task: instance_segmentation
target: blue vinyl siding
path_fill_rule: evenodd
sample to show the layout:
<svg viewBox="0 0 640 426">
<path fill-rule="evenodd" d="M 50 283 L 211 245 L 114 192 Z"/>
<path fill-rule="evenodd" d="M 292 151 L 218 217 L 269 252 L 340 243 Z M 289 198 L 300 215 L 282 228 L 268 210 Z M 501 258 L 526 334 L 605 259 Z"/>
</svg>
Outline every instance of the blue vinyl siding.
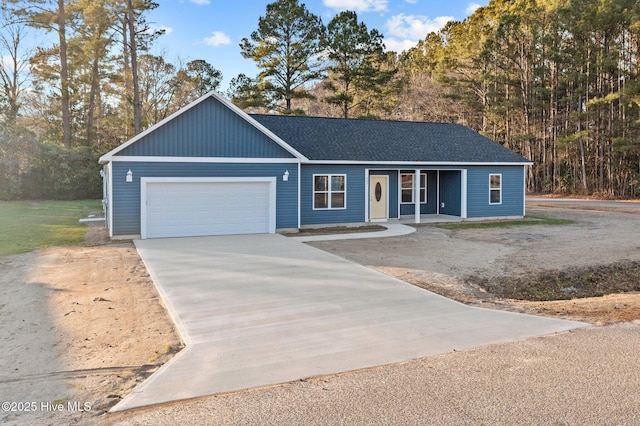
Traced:
<svg viewBox="0 0 640 426">
<path fill-rule="evenodd" d="M 449 171 L 440 171 L 440 214 L 459 216 L 461 215 L 461 171 L 457 170 Z M 444 202 L 444 207 L 441 206 Z"/>
<path fill-rule="evenodd" d="M 159 127 L 135 143 L 123 149 L 116 155 L 123 156 L 168 156 L 191 157 L 226 157 L 249 158 L 294 158 L 294 156 L 234 112 L 214 98 L 209 98 Z"/>
<path fill-rule="evenodd" d="M 493 166 L 479 167 L 468 167 L 467 184 L 468 201 L 467 208 L 468 218 L 481 217 L 520 216 L 524 215 L 524 166 Z M 489 204 L 489 174 L 502 174 L 502 204 Z"/>
<path fill-rule="evenodd" d="M 112 230 L 114 235 L 140 235 L 140 221 L 141 177 L 276 177 L 276 228 L 298 228 L 298 168 L 296 163 L 255 164 L 235 163 L 184 163 L 112 162 L 113 168 L 111 177 L 113 184 L 112 204 L 113 217 Z M 133 183 L 127 183 L 124 179 L 129 168 L 133 173 Z M 281 177 L 287 169 L 289 173 L 289 180 L 285 183 Z"/>
<path fill-rule="evenodd" d="M 344 223 L 356 223 L 365 221 L 365 166 L 341 165 L 302 165 L 301 180 L 301 225 L 308 225 L 331 224 Z M 313 174 L 317 175 L 327 174 L 346 175 L 346 209 L 333 209 L 313 210 Z"/>
</svg>

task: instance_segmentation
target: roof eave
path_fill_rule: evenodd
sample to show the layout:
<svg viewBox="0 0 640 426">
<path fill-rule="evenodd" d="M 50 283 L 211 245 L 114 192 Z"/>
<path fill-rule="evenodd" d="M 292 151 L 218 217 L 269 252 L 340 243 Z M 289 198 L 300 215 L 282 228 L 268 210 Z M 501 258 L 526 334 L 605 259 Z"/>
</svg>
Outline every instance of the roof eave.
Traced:
<svg viewBox="0 0 640 426">
<path fill-rule="evenodd" d="M 367 161 L 335 160 L 307 160 L 302 162 L 302 164 L 350 165 L 380 165 L 389 166 L 393 165 L 410 166 L 530 166 L 534 164 L 532 161 L 515 162 L 502 162 L 498 161 L 494 162 L 476 162 L 472 161 L 468 162 L 462 161 Z"/>
</svg>

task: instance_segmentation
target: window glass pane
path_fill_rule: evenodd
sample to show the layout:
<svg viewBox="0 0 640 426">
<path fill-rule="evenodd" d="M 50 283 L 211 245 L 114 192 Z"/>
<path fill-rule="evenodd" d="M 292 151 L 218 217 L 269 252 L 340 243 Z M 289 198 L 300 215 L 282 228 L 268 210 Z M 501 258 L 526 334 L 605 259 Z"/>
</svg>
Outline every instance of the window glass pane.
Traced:
<svg viewBox="0 0 640 426">
<path fill-rule="evenodd" d="M 490 175 L 490 188 L 493 189 L 500 189 L 501 180 L 501 176 L 499 175 Z"/>
<path fill-rule="evenodd" d="M 413 188 L 413 175 L 411 174 L 402 174 L 401 176 L 401 180 L 402 184 L 401 185 L 403 189 L 409 189 Z"/>
<path fill-rule="evenodd" d="M 403 189 L 401 192 L 401 198 L 402 198 L 401 202 L 404 203 L 412 203 L 413 201 L 413 191 L 409 189 Z"/>
<path fill-rule="evenodd" d="M 319 209 L 324 208 L 328 208 L 328 198 L 327 193 L 316 193 L 314 196 L 314 208 Z"/>
<path fill-rule="evenodd" d="M 328 176 L 315 176 L 314 189 L 316 191 L 327 191 L 328 189 Z"/>
<path fill-rule="evenodd" d="M 421 188 L 425 188 L 426 186 L 427 177 L 426 174 L 421 174 L 420 177 L 420 184 Z"/>
<path fill-rule="evenodd" d="M 332 176 L 331 179 L 331 190 L 334 191 L 344 191 L 344 190 L 345 184 L 344 186 L 345 177 L 343 176 Z"/>
<path fill-rule="evenodd" d="M 424 188 L 420 190 L 420 202 L 422 203 L 426 203 L 426 188 Z"/>
<path fill-rule="evenodd" d="M 420 179 L 420 202 L 422 203 L 426 203 L 427 201 L 427 196 L 426 198 L 427 192 L 427 175 L 425 174 L 421 174 Z"/>
<path fill-rule="evenodd" d="M 331 208 L 344 208 L 345 204 L 344 200 L 345 198 L 345 194 L 343 193 L 332 193 L 331 198 Z"/>
<path fill-rule="evenodd" d="M 491 191 L 490 189 L 490 203 L 500 203 L 500 190 L 496 190 L 492 189 Z"/>
</svg>

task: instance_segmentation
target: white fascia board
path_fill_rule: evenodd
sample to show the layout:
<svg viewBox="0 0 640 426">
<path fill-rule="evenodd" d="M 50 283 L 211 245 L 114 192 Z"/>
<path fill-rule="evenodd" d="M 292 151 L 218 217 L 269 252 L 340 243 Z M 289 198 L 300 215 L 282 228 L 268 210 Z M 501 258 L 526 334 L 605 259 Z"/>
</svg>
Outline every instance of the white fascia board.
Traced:
<svg viewBox="0 0 640 426">
<path fill-rule="evenodd" d="M 442 162 L 420 161 L 363 161 L 329 160 L 311 160 L 307 161 L 303 161 L 303 164 L 334 165 L 379 165 L 383 166 L 387 165 L 392 166 L 441 166 L 520 166 L 533 165 L 533 162 Z"/>
<path fill-rule="evenodd" d="M 187 105 L 148 129 L 142 132 L 116 148 L 100 157 L 99 163 L 102 164 L 113 160 L 115 155 L 129 146 L 133 144 L 177 117 L 183 114 L 192 108 L 203 102 L 210 97 L 212 97 L 234 112 L 250 124 L 252 125 L 298 159 L 303 160 L 307 160 L 307 158 L 294 149 L 276 135 L 263 126 L 235 105 L 214 91 L 213 90 Z"/>
<path fill-rule="evenodd" d="M 291 163 L 295 164 L 300 162 L 300 160 L 296 158 L 277 158 L 233 157 L 190 157 L 168 156 L 114 156 L 109 160 L 113 162 L 160 162 L 183 163 Z"/>
</svg>

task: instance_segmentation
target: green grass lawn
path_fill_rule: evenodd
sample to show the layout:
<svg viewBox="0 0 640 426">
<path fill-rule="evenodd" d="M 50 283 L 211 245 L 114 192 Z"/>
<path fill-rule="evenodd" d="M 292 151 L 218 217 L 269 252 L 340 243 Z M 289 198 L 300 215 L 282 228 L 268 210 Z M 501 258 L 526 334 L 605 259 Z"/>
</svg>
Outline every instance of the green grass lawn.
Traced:
<svg viewBox="0 0 640 426">
<path fill-rule="evenodd" d="M 545 217 L 536 217 L 528 216 L 523 219 L 482 222 L 469 222 L 450 224 L 440 224 L 435 226 L 442 228 L 451 230 L 464 229 L 472 229 L 495 228 L 507 228 L 517 226 L 548 225 L 564 225 L 574 223 L 570 220 L 564 219 L 557 219 Z"/>
<path fill-rule="evenodd" d="M 84 237 L 87 226 L 79 223 L 78 219 L 86 217 L 93 212 L 98 212 L 103 209 L 100 200 L 80 200 L 78 201 L 30 201 L 8 202 L 0 201 L 0 256 L 28 252 L 32 250 L 57 245 L 72 245 L 80 243 Z"/>
</svg>

